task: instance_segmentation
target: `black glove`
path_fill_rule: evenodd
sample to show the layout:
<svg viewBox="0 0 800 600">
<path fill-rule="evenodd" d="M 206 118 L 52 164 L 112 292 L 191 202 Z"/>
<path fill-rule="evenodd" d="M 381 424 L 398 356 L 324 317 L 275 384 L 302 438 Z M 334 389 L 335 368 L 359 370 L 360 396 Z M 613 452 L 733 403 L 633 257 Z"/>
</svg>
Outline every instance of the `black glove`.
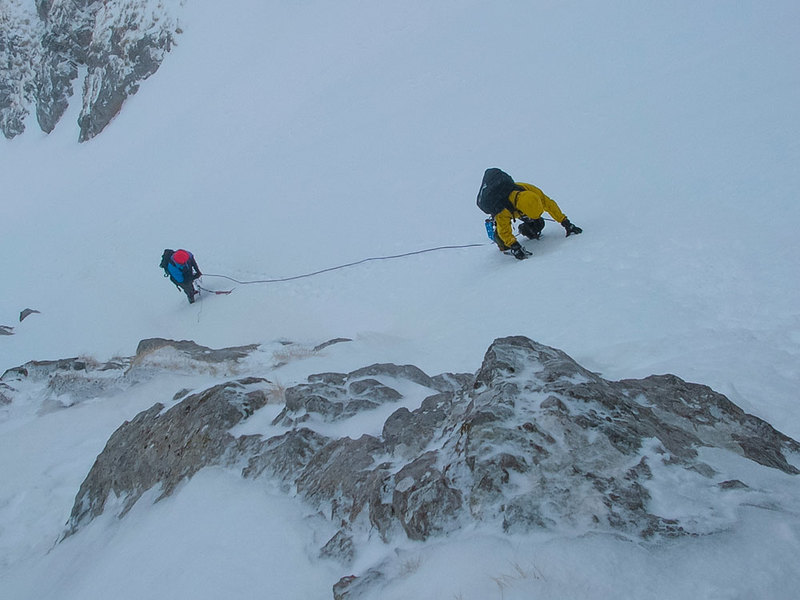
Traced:
<svg viewBox="0 0 800 600">
<path fill-rule="evenodd" d="M 566 230 L 566 235 L 567 237 L 572 234 L 578 234 L 582 233 L 582 229 L 576 226 L 570 222 L 568 218 L 565 218 L 561 223 L 562 227 Z"/>
<path fill-rule="evenodd" d="M 202 273 L 198 271 L 193 277 L 193 280 L 195 280 L 201 277 L 202 275 Z"/>
<path fill-rule="evenodd" d="M 529 239 L 540 239 L 541 233 L 545 225 L 544 218 L 532 219 L 523 217 L 523 221 L 519 226 L 517 231 Z"/>
<path fill-rule="evenodd" d="M 509 249 L 511 253 L 516 259 L 521 260 L 525 259 L 532 254 L 532 253 L 525 249 L 519 242 L 515 242 Z"/>
</svg>

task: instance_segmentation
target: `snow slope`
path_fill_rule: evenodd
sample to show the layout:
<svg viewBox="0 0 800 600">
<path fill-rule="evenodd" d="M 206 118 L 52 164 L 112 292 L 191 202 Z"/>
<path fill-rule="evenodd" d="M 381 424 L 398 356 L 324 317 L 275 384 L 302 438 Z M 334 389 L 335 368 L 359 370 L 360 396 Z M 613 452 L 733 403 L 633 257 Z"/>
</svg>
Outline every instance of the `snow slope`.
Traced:
<svg viewBox="0 0 800 600">
<path fill-rule="evenodd" d="M 49 137 L 29 126 L 26 134 L 1 145 L 2 205 L 0 324 L 15 327 L 15 335 L 0 337 L 0 371 L 39 358 L 130 356 L 140 339 L 157 336 L 189 340 L 213 347 L 291 340 L 312 345 L 340 335 L 354 340 L 275 373 L 287 385 L 318 371 L 353 369 L 377 361 L 415 364 L 430 374 L 476 370 L 492 338 L 518 333 L 564 350 L 585 366 L 611 379 L 669 372 L 710 386 L 790 436 L 800 438 L 797 396 L 800 343 L 800 282 L 797 275 L 800 165 L 799 6 L 793 2 L 691 3 L 453 1 L 272 3 L 242 0 L 233 7 L 199 0 L 186 5 L 178 45 L 100 137 L 77 145 L 78 101 Z M 227 472 L 201 473 L 174 497 L 150 507 L 147 497 L 121 522 L 100 522 L 48 553 L 66 519 L 77 488 L 111 432 L 123 421 L 183 386 L 182 374 L 138 394 L 43 415 L 19 405 L 0 409 L 0 582 L 15 598 L 140 597 L 154 586 L 177 598 L 252 597 L 267 590 L 282 598 L 327 598 L 340 572 L 308 551 L 325 535 L 313 518 L 271 490 L 254 490 Z M 408 585 L 387 592 L 386 598 L 647 597 L 794 597 L 800 530 L 798 515 L 753 508 L 730 533 L 650 549 L 612 540 L 546 535 L 518 540 L 487 538 L 477 531 L 428 546 L 410 545 Z M 494 165 L 543 188 L 586 233 L 565 240 L 561 228 L 549 222 L 541 242 L 525 242 L 535 255 L 521 264 L 486 245 L 370 262 L 291 282 L 237 286 L 230 296 L 207 296 L 192 307 L 158 274 L 162 248 L 189 247 L 205 272 L 250 281 L 291 276 L 361 260 L 429 248 L 487 242 L 474 198 L 483 171 Z M 798 495 L 796 479 L 776 476 L 763 483 L 778 499 Z M 395 550 L 375 544 L 355 570 Z M 205 276 L 204 286 L 231 290 L 230 280 Z M 19 323 L 18 314 L 26 306 L 42 311 Z"/>
</svg>

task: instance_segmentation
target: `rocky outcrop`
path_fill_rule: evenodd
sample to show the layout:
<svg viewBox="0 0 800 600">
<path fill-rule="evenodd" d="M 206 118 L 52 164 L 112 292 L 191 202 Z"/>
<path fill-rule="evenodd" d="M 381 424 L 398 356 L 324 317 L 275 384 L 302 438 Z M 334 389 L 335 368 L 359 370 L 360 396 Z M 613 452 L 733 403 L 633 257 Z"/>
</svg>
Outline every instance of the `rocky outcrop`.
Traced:
<svg viewBox="0 0 800 600">
<path fill-rule="evenodd" d="M 5 395 L 8 404 L 27 388 L 35 398 L 40 414 L 76 405 L 88 400 L 108 396 L 146 381 L 166 371 L 180 371 L 227 376 L 239 374 L 240 362 L 258 349 L 257 345 L 212 349 L 192 342 L 153 338 L 140 341 L 134 357 L 120 357 L 104 362 L 99 362 L 87 357 L 78 357 L 47 361 L 32 361 L 5 371 L 0 379 L 7 391 Z"/>
<path fill-rule="evenodd" d="M 19 321 L 22 322 L 24 319 L 33 314 L 40 314 L 40 311 L 39 311 L 35 309 L 28 308 L 24 308 L 20 313 L 19 317 Z"/>
<path fill-rule="evenodd" d="M 103 512 L 106 503 L 113 493 L 121 517 L 130 509 L 144 492 L 159 484 L 161 492 L 159 498 L 170 495 L 178 484 L 206 466 L 215 465 L 234 460 L 237 455 L 237 440 L 227 431 L 266 403 L 268 395 L 264 389 L 266 379 L 247 378 L 218 385 L 198 394 L 192 395 L 168 410 L 160 403 L 137 415 L 132 421 L 124 423 L 111 437 L 82 484 L 72 510 L 65 536 L 72 534 L 82 525 Z"/>
<path fill-rule="evenodd" d="M 12 401 L 9 393 L 13 391 L 10 386 L 0 381 L 0 406 L 4 405 L 11 404 Z"/>
<path fill-rule="evenodd" d="M 21 0 L 5 0 L 0 6 L 0 129 L 8 140 L 20 134 L 26 129 L 24 122 L 35 99 L 35 88 L 36 68 L 40 61 L 41 49 L 41 39 L 44 29 L 31 7 L 26 8 Z"/>
<path fill-rule="evenodd" d="M 100 363 L 88 358 L 75 358 L 44 361 L 32 361 L 4 372 L 0 380 L 6 388 L 9 403 L 19 396 L 35 400 L 39 414 L 45 413 L 75 405 L 94 398 L 108 396 L 131 385 L 133 380 L 126 378 L 125 374 L 133 359 L 122 358 Z"/>
<path fill-rule="evenodd" d="M 390 522 L 398 519 L 411 539 L 424 539 L 466 519 L 494 523 L 504 531 L 518 532 L 536 528 L 567 527 L 581 531 L 613 531 L 642 538 L 694 534 L 696 526 L 656 514 L 650 511 L 650 486 L 657 484 L 651 467 L 656 462 L 674 469 L 686 469 L 719 489 L 742 489 L 743 481 L 726 480 L 698 458 L 700 447 L 720 448 L 790 474 L 799 473 L 788 457 L 797 464 L 800 445 L 763 421 L 745 413 L 720 394 L 703 385 L 689 384 L 674 376 L 654 376 L 641 380 L 607 381 L 581 367 L 563 352 L 520 337 L 497 340 L 489 349 L 470 389 L 464 389 L 447 408 L 448 417 L 434 420 L 434 436 L 426 426 L 419 429 L 432 442 L 425 453 L 410 462 L 386 460 L 372 470 L 384 472 L 382 494 L 369 509 L 375 528 L 388 532 Z M 381 582 L 391 578 L 397 564 L 383 564 L 358 577 L 346 576 L 334 587 L 334 597 L 351 599 L 369 596 Z M 393 432 L 403 428 L 384 427 L 383 446 L 373 457 L 392 455 Z M 406 414 L 396 413 L 386 423 L 401 418 L 413 428 L 412 416 L 421 419 L 430 406 Z M 359 479 L 369 477 L 362 469 Z"/>
<path fill-rule="evenodd" d="M 169 410 L 160 402 L 119 427 L 99 456 L 77 495 L 67 533 L 73 533 L 105 509 L 109 497 L 121 499 L 115 505 L 122 516 L 147 489 L 158 489 L 161 497 L 172 492 L 177 484 L 207 465 L 235 465 L 247 479 L 269 478 L 339 525 L 339 531 L 321 547 L 319 555 L 351 564 L 361 543 L 376 532 L 386 542 L 399 537 L 423 541 L 476 522 L 500 532 L 517 533 L 540 529 L 614 533 L 638 540 L 710 533 L 725 525 L 722 517 L 706 525 L 701 517 L 684 518 L 661 514 L 650 492 L 688 480 L 693 490 L 704 489 L 713 494 L 733 494 L 741 504 L 749 500 L 748 472 L 736 472 L 736 461 L 710 462 L 704 448 L 737 455 L 764 467 L 798 475 L 800 445 L 707 387 L 668 374 L 637 380 L 608 381 L 580 366 L 563 352 L 520 336 L 495 340 L 475 374 L 448 374 L 432 377 L 410 365 L 377 364 L 347 373 L 319 373 L 284 391 L 285 404 L 266 435 L 233 436 L 230 429 L 265 404 L 268 384 L 263 378 L 237 379 L 194 394 L 180 392 Z M 386 562 L 359 575 L 343 577 L 334 588 L 336 598 L 360 598 L 393 576 L 398 565 Z M 333 438 L 329 432 L 354 418 L 364 422 L 378 413 L 385 416 L 381 432 Z M 209 354 L 188 342 L 149 341 L 139 346 L 142 356 L 165 350 L 194 353 L 196 361 Z M 225 358 L 234 360 L 244 349 L 226 349 Z"/>
<path fill-rule="evenodd" d="M 121 109 L 126 98 L 138 91 L 140 82 L 146 79 L 156 72 L 168 52 L 172 49 L 178 29 L 177 23 L 159 4 L 129 1 L 113 7 L 105 3 L 96 14 L 86 54 L 86 65 L 88 72 L 83 84 L 83 105 L 78 121 L 80 132 L 79 141 L 85 141 L 100 133 Z"/>
<path fill-rule="evenodd" d="M 82 107 L 78 121 L 80 141 L 86 141 L 101 132 L 119 112 L 126 98 L 137 91 L 141 82 L 155 72 L 171 49 L 180 30 L 176 15 L 185 0 L 168 3 L 152 0 L 35 0 L 35 9 L 17 0 L 9 0 L 10 4 L 0 7 L 0 95 L 0 127 L 7 138 L 22 134 L 29 107 L 34 103 L 39 126 L 47 133 L 52 131 L 67 109 L 80 70 L 85 69 L 86 74 L 82 86 Z"/>
<path fill-rule="evenodd" d="M 160 338 L 149 338 L 139 342 L 133 362 L 140 364 L 146 361 L 148 357 L 158 356 L 159 352 L 171 350 L 189 360 L 201 363 L 221 364 L 228 363 L 235 363 L 245 358 L 258 348 L 257 344 L 219 349 L 213 349 L 185 340 L 179 341 Z"/>
</svg>

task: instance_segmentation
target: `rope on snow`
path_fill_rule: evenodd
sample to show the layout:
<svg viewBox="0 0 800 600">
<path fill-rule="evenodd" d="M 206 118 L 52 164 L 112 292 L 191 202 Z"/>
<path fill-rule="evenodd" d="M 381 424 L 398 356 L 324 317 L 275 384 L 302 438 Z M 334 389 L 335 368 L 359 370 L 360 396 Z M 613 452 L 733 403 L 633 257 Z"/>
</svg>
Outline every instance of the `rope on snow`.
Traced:
<svg viewBox="0 0 800 600">
<path fill-rule="evenodd" d="M 350 267 L 373 261 L 394 259 L 431 252 L 450 249 L 458 249 L 482 246 L 488 245 L 485 243 L 471 243 L 473 244 L 437 246 L 437 247 L 403 253 L 394 255 L 364 258 L 360 260 L 300 275 L 276 278 L 257 280 L 242 281 L 226 275 L 204 273 L 203 277 L 216 277 L 225 279 L 241 285 L 276 283 L 308 278 L 325 273 Z M 203 287 L 199 289 L 217 294 L 229 294 L 234 290 L 222 291 L 205 290 Z"/>
</svg>

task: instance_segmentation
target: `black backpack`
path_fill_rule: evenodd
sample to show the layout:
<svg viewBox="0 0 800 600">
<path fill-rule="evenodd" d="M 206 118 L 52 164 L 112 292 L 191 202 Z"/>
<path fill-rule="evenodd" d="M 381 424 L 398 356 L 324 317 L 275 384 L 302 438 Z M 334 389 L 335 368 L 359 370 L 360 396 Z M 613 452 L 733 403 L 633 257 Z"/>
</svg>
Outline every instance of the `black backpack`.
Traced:
<svg viewBox="0 0 800 600">
<path fill-rule="evenodd" d="M 165 249 L 162 255 L 160 264 L 160 268 L 166 270 L 174 252 L 174 250 L 170 249 Z"/>
<path fill-rule="evenodd" d="M 514 191 L 524 189 L 519 186 L 517 186 L 511 176 L 498 168 L 490 168 L 485 171 L 480 190 L 477 197 L 477 205 L 485 213 L 494 217 L 503 210 L 507 208 L 513 211 L 513 207 L 509 199 L 509 195 Z"/>
</svg>

